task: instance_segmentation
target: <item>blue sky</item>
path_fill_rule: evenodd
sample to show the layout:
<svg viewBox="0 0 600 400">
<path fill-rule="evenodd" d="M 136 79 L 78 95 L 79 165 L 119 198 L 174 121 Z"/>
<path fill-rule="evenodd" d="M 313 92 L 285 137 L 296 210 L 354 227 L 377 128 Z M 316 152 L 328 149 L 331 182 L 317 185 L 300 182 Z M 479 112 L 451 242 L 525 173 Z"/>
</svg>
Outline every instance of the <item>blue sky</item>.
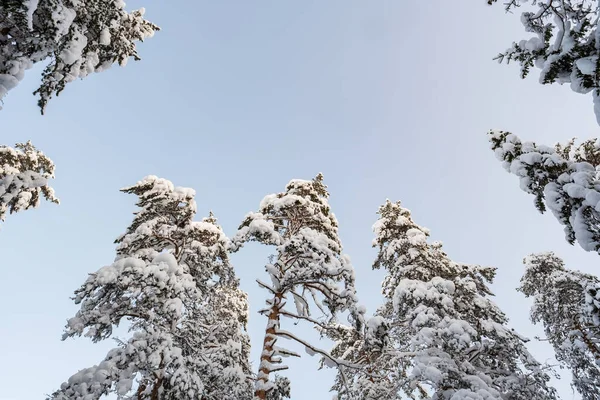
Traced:
<svg viewBox="0 0 600 400">
<path fill-rule="evenodd" d="M 0 400 L 25 400 L 43 398 L 78 369 L 98 363 L 113 343 L 93 344 L 85 339 L 59 341 L 65 321 L 77 310 L 68 298 L 88 274 L 113 261 L 114 239 L 128 227 L 135 199 L 117 191 L 151 173 L 195 189 L 201 216 L 213 210 L 230 236 L 246 213 L 257 208 L 264 195 L 282 190 L 291 178 L 309 179 L 322 171 L 331 193 L 331 205 L 339 220 L 341 239 L 356 268 L 360 298 L 372 312 L 381 302 L 380 290 L 381 272 L 372 271 L 371 229 L 377 208 L 387 198 L 402 201 L 419 224 L 427 226 L 455 260 L 499 267 L 495 300 L 510 317 L 512 326 L 529 337 L 542 332 L 527 321 L 530 302 L 514 290 L 522 273 L 521 259 L 531 252 L 553 250 L 565 259 L 568 267 L 596 273 L 597 256 L 565 243 L 562 229 L 551 215 L 538 215 L 531 198 L 519 190 L 517 178 L 504 172 L 487 145 L 486 132 L 491 128 L 510 130 L 525 139 L 547 143 L 598 136 L 590 97 L 575 94 L 567 87 L 546 87 L 538 84 L 535 75 L 521 82 L 516 66 L 499 66 L 492 58 L 522 36 L 518 16 L 505 16 L 501 7 L 488 8 L 483 1 L 419 2 L 335 0 L 294 2 L 248 1 L 128 2 L 128 8 L 147 7 L 147 17 L 164 29 L 140 47 L 143 60 L 71 83 L 62 95 L 49 103 L 46 116 L 40 116 L 32 93 L 39 81 L 40 67 L 29 70 L 23 83 L 8 94 L 0 115 L 2 144 L 31 140 L 55 161 L 57 178 L 53 183 L 62 205 L 43 204 L 39 209 L 10 216 L 0 230 L 2 289 L 0 293 L 0 375 L 4 384 Z M 269 250 L 253 245 L 233 257 L 243 288 L 250 293 L 252 312 L 250 326 L 255 364 L 266 320 L 256 314 L 267 296 L 253 281 L 261 277 Z M 307 356 L 291 363 L 292 399 L 330 400 L 331 372 L 316 371 L 318 359 Z M 540 361 L 552 358 L 552 350 L 543 344 L 533 343 L 531 349 Z M 570 389 L 568 377 L 556 383 L 564 399 L 577 399 Z"/>
</svg>

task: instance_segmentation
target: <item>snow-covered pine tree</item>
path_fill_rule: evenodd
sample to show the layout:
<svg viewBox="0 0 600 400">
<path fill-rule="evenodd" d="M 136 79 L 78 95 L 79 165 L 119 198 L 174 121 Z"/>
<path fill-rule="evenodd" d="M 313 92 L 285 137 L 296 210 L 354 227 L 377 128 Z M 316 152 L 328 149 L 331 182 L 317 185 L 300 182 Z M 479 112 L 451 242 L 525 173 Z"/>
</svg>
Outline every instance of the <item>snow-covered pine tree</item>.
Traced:
<svg viewBox="0 0 600 400">
<path fill-rule="evenodd" d="M 373 268 L 384 268 L 387 273 L 381 287 L 386 300 L 379 313 L 392 324 L 402 327 L 398 337 L 392 337 L 400 345 L 406 343 L 412 362 L 408 384 L 409 388 L 419 384 L 429 388 L 434 400 L 449 399 L 547 400 L 556 398 L 556 391 L 548 386 L 549 376 L 527 350 L 524 343 L 528 341 L 507 326 L 507 317 L 488 297 L 492 295 L 488 285 L 495 277 L 495 268 L 452 262 L 443 251 L 440 242 L 428 243 L 429 231 L 412 221 L 410 212 L 399 204 L 388 201 L 378 210 L 379 219 L 374 226 L 375 237 L 374 246 L 380 248 Z"/>
<path fill-rule="evenodd" d="M 558 362 L 572 371 L 573 379 L 572 386 L 580 393 L 584 400 L 596 400 L 600 398 L 600 331 L 597 316 L 597 298 L 599 282 L 596 277 L 576 271 L 567 270 L 562 260 L 551 253 L 542 253 L 529 256 L 524 261 L 526 268 L 519 290 L 535 300 L 530 314 L 532 322 L 543 324 L 547 340 L 553 345 Z"/>
<path fill-rule="evenodd" d="M 576 241 L 586 251 L 600 252 L 600 194 L 597 168 L 600 164 L 600 143 L 597 139 L 588 140 L 576 147 L 573 140 L 566 145 L 557 145 L 553 148 L 529 142 L 522 142 L 515 134 L 499 131 L 490 131 L 489 136 L 492 149 L 507 171 L 519 177 L 521 189 L 535 196 L 535 206 L 542 213 L 549 209 L 564 227 L 566 240 L 573 245 Z"/>
<path fill-rule="evenodd" d="M 54 191 L 48 184 L 48 180 L 54 177 L 54 164 L 51 159 L 38 150 L 29 141 L 25 143 L 17 143 L 14 148 L 0 145 L 0 222 L 5 220 L 7 213 L 13 213 L 37 207 L 42 197 L 58 205 L 59 201 L 55 196 Z"/>
<path fill-rule="evenodd" d="M 521 19 L 524 29 L 531 37 L 513 43 L 511 47 L 496 58 L 501 62 L 518 62 L 521 67 L 521 77 L 525 79 L 533 66 L 540 70 L 540 83 L 545 84 L 557 83 L 561 84 L 568 83 L 573 91 L 584 94 L 592 93 L 596 117 L 600 124 L 600 44 L 598 37 L 599 0 L 541 0 L 535 1 L 523 0 L 498 1 L 504 4 L 506 11 L 511 13 L 522 7 Z M 489 4 L 495 3 L 499 0 L 485 0 Z"/>
<path fill-rule="evenodd" d="M 111 337 L 114 327 L 127 320 L 131 325 L 132 336 L 110 352 L 99 364 L 76 373 L 49 398 L 55 400 L 93 400 L 110 393 L 116 394 L 119 398 L 189 400 L 251 399 L 253 395 L 252 379 L 249 363 L 249 337 L 244 333 L 248 310 L 246 295 L 240 290 L 227 254 L 229 242 L 212 215 L 200 222 L 192 220 L 196 213 L 195 193 L 192 189 L 175 187 L 170 181 L 152 176 L 122 191 L 137 195 L 139 209 L 125 234 L 118 238 L 116 262 L 93 273 L 75 293 L 74 301 L 82 306 L 75 316 L 69 319 L 63 339 L 83 335 L 90 337 L 95 342 Z"/>
<path fill-rule="evenodd" d="M 38 103 L 42 113 L 51 97 L 60 94 L 66 84 L 78 78 L 83 78 L 93 72 L 101 72 L 117 62 L 124 67 L 130 57 L 139 60 L 135 43 L 151 36 L 159 27 L 143 19 L 144 9 L 128 12 L 124 10 L 125 4 L 122 0 L 1 0 L 0 5 L 0 101 L 4 98 L 8 91 L 14 88 L 24 76 L 25 71 L 38 62 L 49 62 L 42 75 L 42 83 L 35 93 L 39 95 Z"/>
<path fill-rule="evenodd" d="M 329 195 L 323 182 L 323 177 L 320 173 L 312 181 L 292 180 L 286 187 L 285 192 L 266 196 L 260 204 L 259 211 L 248 213 L 233 241 L 232 250 L 236 251 L 246 242 L 253 241 L 276 246 L 276 259 L 265 267 L 271 281 L 267 283 L 258 281 L 259 285 L 269 291 L 270 298 L 267 302 L 267 308 L 260 312 L 268 318 L 259 367 L 255 396 L 262 400 L 271 398 L 271 393 L 279 391 L 278 381 L 271 378 L 275 372 L 288 369 L 282 362 L 282 357 L 299 355 L 276 345 L 278 338 L 282 337 L 293 340 L 306 347 L 308 354 L 319 354 L 335 365 L 337 361 L 326 352 L 298 337 L 294 333 L 280 329 L 281 317 L 308 322 L 321 330 L 333 326 L 336 314 L 349 309 L 354 314 L 356 302 L 354 283 L 354 271 L 347 256 L 343 255 L 338 233 L 338 223 L 328 204 Z M 285 307 L 288 300 L 293 301 L 295 305 L 294 311 Z"/>
</svg>

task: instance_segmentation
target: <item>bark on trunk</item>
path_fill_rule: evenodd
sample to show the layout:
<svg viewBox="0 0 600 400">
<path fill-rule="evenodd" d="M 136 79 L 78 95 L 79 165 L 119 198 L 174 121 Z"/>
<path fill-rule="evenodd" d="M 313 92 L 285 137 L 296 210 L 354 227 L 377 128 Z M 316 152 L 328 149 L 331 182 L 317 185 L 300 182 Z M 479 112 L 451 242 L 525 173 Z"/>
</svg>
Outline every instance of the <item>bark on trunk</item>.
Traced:
<svg viewBox="0 0 600 400">
<path fill-rule="evenodd" d="M 271 371 L 270 366 L 279 362 L 279 361 L 273 359 L 274 351 L 274 346 L 277 340 L 276 332 L 280 325 L 280 308 L 283 297 L 283 293 L 276 293 L 274 296 L 270 311 L 268 316 L 268 320 L 263 343 L 263 349 L 261 355 L 255 397 L 261 400 L 267 400 L 267 391 L 265 388 L 269 380 Z"/>
</svg>

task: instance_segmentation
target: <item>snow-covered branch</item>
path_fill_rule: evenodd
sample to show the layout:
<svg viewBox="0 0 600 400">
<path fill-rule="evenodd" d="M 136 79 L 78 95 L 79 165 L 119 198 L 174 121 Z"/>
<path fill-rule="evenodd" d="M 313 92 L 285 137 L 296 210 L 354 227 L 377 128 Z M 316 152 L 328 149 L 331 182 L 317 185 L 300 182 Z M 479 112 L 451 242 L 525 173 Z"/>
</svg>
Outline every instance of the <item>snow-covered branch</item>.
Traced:
<svg viewBox="0 0 600 400">
<path fill-rule="evenodd" d="M 278 336 L 293 340 L 303 345 L 307 350 L 310 355 L 318 354 L 322 356 L 327 360 L 326 363 L 329 366 L 342 366 L 350 368 L 355 368 L 359 369 L 364 367 L 360 365 L 347 362 L 344 360 L 338 359 L 330 355 L 330 353 L 311 344 L 304 340 L 299 338 L 290 332 L 288 331 L 277 329 L 276 333 Z"/>
<path fill-rule="evenodd" d="M 522 7 L 521 20 L 525 33 L 534 35 L 513 43 L 511 47 L 496 58 L 501 62 L 517 62 L 521 67 L 521 77 L 525 79 L 533 66 L 540 70 L 540 84 L 569 84 L 574 92 L 584 94 L 591 93 L 597 120 L 600 121 L 600 65 L 598 61 L 600 54 L 600 44 L 598 27 L 599 15 L 599 2 L 595 0 L 547 0 L 543 1 L 511 0 L 505 3 L 505 10 L 510 12 Z M 487 0 L 488 4 L 494 3 L 498 0 Z"/>
<path fill-rule="evenodd" d="M 42 198 L 54 203 L 60 203 L 51 186 L 48 185 L 48 180 L 54 177 L 54 165 L 51 159 L 38 150 L 29 141 L 25 143 L 19 143 L 13 148 L 6 146 L 0 146 L 0 222 L 5 220 L 7 213 L 13 213 L 37 207 Z"/>
<path fill-rule="evenodd" d="M 558 145 L 553 148 L 531 142 L 523 142 L 516 136 L 508 132 L 490 131 L 489 138 L 492 149 L 506 170 L 519 178 L 522 190 L 535 196 L 535 206 L 542 213 L 548 209 L 565 228 L 566 240 L 572 244 L 576 242 L 586 251 L 600 252 L 600 193 L 597 169 L 600 165 L 600 143 L 596 139 L 585 141 L 575 148 L 573 140 L 565 146 Z"/>
<path fill-rule="evenodd" d="M 19 84 L 27 70 L 37 63 L 47 64 L 42 74 L 42 83 L 35 93 L 39 95 L 38 105 L 43 113 L 50 98 L 61 93 L 67 84 L 79 78 L 84 78 L 91 73 L 104 71 L 116 63 L 124 67 L 129 58 L 140 60 L 135 43 L 152 36 L 159 27 L 143 19 L 144 9 L 129 12 L 124 10 L 125 3 L 121 1 L 106 0 L 54 1 L 39 1 L 18 0 L 0 2 L 0 102 L 8 92 Z"/>
</svg>

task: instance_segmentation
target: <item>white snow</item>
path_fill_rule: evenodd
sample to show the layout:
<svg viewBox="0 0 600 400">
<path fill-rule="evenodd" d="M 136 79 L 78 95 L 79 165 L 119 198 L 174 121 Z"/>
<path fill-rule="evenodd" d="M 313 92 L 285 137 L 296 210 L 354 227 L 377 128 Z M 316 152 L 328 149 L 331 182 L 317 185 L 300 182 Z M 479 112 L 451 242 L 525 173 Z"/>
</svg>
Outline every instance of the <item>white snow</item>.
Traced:
<svg viewBox="0 0 600 400">
<path fill-rule="evenodd" d="M 99 39 L 99 43 L 102 45 L 106 46 L 110 45 L 111 41 L 111 36 L 110 31 L 108 27 L 104 27 L 100 33 Z"/>
</svg>

